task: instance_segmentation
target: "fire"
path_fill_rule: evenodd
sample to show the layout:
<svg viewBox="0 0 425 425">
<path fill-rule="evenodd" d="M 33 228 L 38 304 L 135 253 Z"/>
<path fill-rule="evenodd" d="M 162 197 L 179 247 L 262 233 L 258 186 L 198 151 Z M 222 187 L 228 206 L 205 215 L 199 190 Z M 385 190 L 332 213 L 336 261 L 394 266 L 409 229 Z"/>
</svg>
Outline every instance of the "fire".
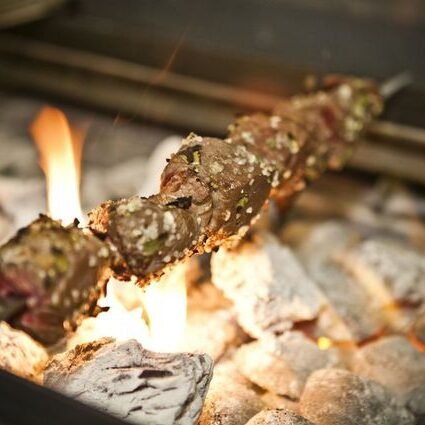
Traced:
<svg viewBox="0 0 425 425">
<path fill-rule="evenodd" d="M 103 337 L 112 337 L 118 340 L 136 339 L 147 348 L 157 351 L 176 351 L 183 336 L 186 319 L 186 282 L 185 278 L 186 266 L 181 263 L 159 280 L 151 283 L 147 288 L 140 288 L 133 282 L 120 282 L 111 278 L 107 284 L 105 297 L 99 299 L 98 304 L 106 310 L 97 316 L 85 319 L 68 342 L 69 347 Z M 40 112 L 32 124 L 30 130 L 40 153 L 40 164 L 46 176 L 48 207 L 49 214 L 55 219 L 61 220 L 65 224 L 70 224 L 76 217 L 82 222 L 79 187 L 80 179 L 80 164 L 83 139 L 70 126 L 64 114 L 58 109 L 45 107 Z"/>
<path fill-rule="evenodd" d="M 152 282 L 147 288 L 140 288 L 133 282 L 122 282 L 112 279 L 108 282 L 106 296 L 98 301 L 99 306 L 108 309 L 94 318 L 85 318 L 75 334 L 68 342 L 68 347 L 71 348 L 78 344 L 104 337 L 112 337 L 118 340 L 137 339 L 145 348 L 160 352 L 169 352 L 177 350 L 183 337 L 186 320 L 186 283 L 185 276 L 186 268 L 185 264 L 178 264 L 170 273 L 163 276 L 160 280 Z"/>
<path fill-rule="evenodd" d="M 187 302 L 186 289 L 186 266 L 184 263 L 175 266 L 169 274 L 165 274 L 159 281 L 150 284 L 143 295 L 143 300 L 148 318 L 151 335 L 148 348 L 162 352 L 177 350 L 184 334 L 186 319 Z"/>
<path fill-rule="evenodd" d="M 40 164 L 46 176 L 48 211 L 52 218 L 61 220 L 65 225 L 70 223 L 76 218 L 81 221 L 83 217 L 80 202 L 79 190 L 80 176 L 80 163 L 83 140 L 76 132 L 72 131 L 65 116 L 60 110 L 50 107 L 44 107 L 31 125 L 30 130 L 40 153 Z"/>
</svg>

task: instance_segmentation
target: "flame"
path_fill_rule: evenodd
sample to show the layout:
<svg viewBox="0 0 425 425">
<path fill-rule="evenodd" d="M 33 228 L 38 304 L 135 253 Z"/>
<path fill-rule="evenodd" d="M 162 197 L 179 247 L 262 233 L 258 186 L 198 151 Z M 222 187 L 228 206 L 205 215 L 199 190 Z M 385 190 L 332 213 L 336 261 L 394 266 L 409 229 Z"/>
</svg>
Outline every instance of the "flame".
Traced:
<svg viewBox="0 0 425 425">
<path fill-rule="evenodd" d="M 46 176 L 48 211 L 52 218 L 61 220 L 65 225 L 70 223 L 76 218 L 81 221 L 83 217 L 80 202 L 79 190 L 80 176 L 80 165 L 82 146 L 82 135 L 71 129 L 65 116 L 60 110 L 50 107 L 44 107 L 31 125 L 30 132 L 35 141 L 40 154 L 40 164 Z"/>
<path fill-rule="evenodd" d="M 75 333 L 68 341 L 68 348 L 103 337 L 110 337 L 120 340 L 136 339 L 146 348 L 157 351 L 176 351 L 183 336 L 186 319 L 186 264 L 179 264 L 157 281 L 153 282 L 146 288 L 140 288 L 133 282 L 122 282 L 111 278 L 107 284 L 106 295 L 98 300 L 98 305 L 106 309 L 96 317 L 90 317 L 82 321 Z M 82 134 L 78 134 L 70 126 L 65 116 L 59 109 L 44 107 L 31 125 L 30 130 L 40 153 L 40 164 L 46 176 L 48 207 L 49 214 L 55 219 L 59 219 L 65 224 L 70 224 L 76 217 L 82 222 L 82 215 L 79 192 L 80 174 L 80 164 L 83 141 Z"/>
<path fill-rule="evenodd" d="M 84 319 L 76 331 L 67 342 L 68 348 L 73 348 L 75 345 L 88 342 L 105 337 L 111 337 L 120 341 L 131 339 L 136 339 L 144 345 L 150 339 L 149 329 L 143 318 L 142 289 L 137 287 L 133 282 L 121 282 L 114 279 L 110 279 L 107 284 L 106 296 L 99 299 L 98 305 L 107 309 L 107 311 L 102 312 L 95 317 L 91 317 Z"/>
<path fill-rule="evenodd" d="M 137 339 L 145 348 L 159 352 L 166 352 L 177 351 L 184 334 L 186 319 L 186 282 L 185 278 L 186 268 L 185 264 L 178 264 L 170 272 L 157 281 L 152 282 L 147 288 L 140 288 L 133 282 L 122 282 L 111 278 L 107 284 L 106 296 L 98 300 L 98 305 L 108 309 L 95 317 L 84 319 L 74 335 L 68 342 L 68 348 L 103 337 L 111 337 L 117 340 Z"/>
<path fill-rule="evenodd" d="M 186 263 L 181 263 L 176 266 L 168 273 L 163 276 L 159 281 L 153 282 L 147 287 L 143 297 L 143 301 L 145 306 L 150 328 L 151 336 L 149 344 L 151 349 L 162 352 L 175 351 L 178 347 L 182 339 L 184 333 L 186 321 L 187 300 L 186 287 Z"/>
</svg>

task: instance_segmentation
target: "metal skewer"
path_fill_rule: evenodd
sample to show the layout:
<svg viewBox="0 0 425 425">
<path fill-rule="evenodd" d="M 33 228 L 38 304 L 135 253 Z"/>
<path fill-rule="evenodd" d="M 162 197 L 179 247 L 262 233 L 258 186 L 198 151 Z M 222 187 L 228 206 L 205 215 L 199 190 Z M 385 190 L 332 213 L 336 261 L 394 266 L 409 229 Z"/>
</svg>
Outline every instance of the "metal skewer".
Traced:
<svg viewBox="0 0 425 425">
<path fill-rule="evenodd" d="M 405 71 L 390 78 L 383 82 L 380 87 L 380 93 L 385 100 L 387 100 L 400 91 L 411 84 L 413 82 L 413 78 L 409 71 Z"/>
</svg>

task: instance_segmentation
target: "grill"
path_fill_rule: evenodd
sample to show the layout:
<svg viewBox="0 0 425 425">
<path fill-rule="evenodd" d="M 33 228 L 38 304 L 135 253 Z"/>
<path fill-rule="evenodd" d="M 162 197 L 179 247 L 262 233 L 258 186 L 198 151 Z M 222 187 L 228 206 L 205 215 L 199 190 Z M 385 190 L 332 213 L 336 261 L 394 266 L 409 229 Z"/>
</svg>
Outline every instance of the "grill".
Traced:
<svg viewBox="0 0 425 425">
<path fill-rule="evenodd" d="M 425 45 L 425 5 L 422 1 L 376 0 L 296 0 L 214 0 L 177 2 L 170 0 L 145 1 L 135 0 L 21 0 L 0 2 L 0 148 L 0 239 L 4 239 L 43 210 L 44 192 L 36 152 L 32 147 L 27 129 L 36 112 L 46 103 L 58 105 L 77 126 L 87 128 L 84 161 L 88 184 L 83 179 L 83 204 L 88 210 L 106 199 L 132 195 L 139 190 L 134 181 L 140 165 L 134 162 L 135 157 L 144 162 L 160 141 L 174 134 L 186 134 L 192 131 L 224 138 L 229 123 L 241 113 L 271 110 L 280 98 L 306 91 L 320 76 L 330 73 L 352 74 L 382 80 L 406 71 L 412 79 L 411 84 L 391 98 L 384 113 L 365 135 L 346 170 L 337 176 L 330 173 L 300 197 L 295 207 L 284 219 L 276 217 L 272 224 L 286 243 L 297 243 L 306 228 L 325 220 L 349 220 L 362 229 L 363 234 L 383 236 L 390 232 L 404 237 L 405 225 L 411 218 L 409 208 L 393 209 L 387 200 L 407 190 L 415 205 L 414 220 L 419 222 L 415 248 L 425 248 L 423 228 L 425 213 L 425 58 L 420 47 Z M 7 425 L 34 424 L 117 424 L 124 423 L 74 400 L 0 370 L 0 423 Z M 359 209 L 352 214 L 353 204 L 364 205 L 378 215 L 383 207 L 389 210 L 386 221 L 379 222 Z M 297 329 L 310 335 L 311 322 L 305 321 Z M 11 216 L 19 209 L 27 211 L 17 219 Z M 114 170 L 109 182 L 104 176 L 105 170 Z"/>
</svg>

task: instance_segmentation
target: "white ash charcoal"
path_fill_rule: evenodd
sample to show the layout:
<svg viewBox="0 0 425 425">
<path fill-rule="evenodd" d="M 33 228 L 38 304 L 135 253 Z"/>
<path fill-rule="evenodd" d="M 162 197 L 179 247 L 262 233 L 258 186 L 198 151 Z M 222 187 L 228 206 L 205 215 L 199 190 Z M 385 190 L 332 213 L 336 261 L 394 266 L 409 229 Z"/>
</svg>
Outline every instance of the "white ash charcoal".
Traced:
<svg viewBox="0 0 425 425">
<path fill-rule="evenodd" d="M 41 380 L 42 371 L 48 360 L 48 355 L 44 348 L 23 331 L 14 329 L 4 322 L 0 322 L 0 368 L 4 369 L 21 377 L 32 380 L 37 382 Z"/>
<path fill-rule="evenodd" d="M 94 342 L 80 345 L 68 352 L 55 356 L 46 369 L 44 377 L 44 385 L 91 405 L 103 411 L 135 424 L 166 425 L 193 425 L 197 423 L 212 374 L 212 362 L 208 356 L 182 353 L 170 354 L 156 353 L 146 350 L 135 340 L 120 342 L 105 338 Z"/>
<path fill-rule="evenodd" d="M 212 390 L 208 392 L 203 410 L 199 421 L 199 425 L 245 425 L 249 419 L 265 407 L 263 403 L 258 397 L 253 390 L 248 389 L 244 387 L 235 385 L 232 389 L 225 388 Z"/>
<path fill-rule="evenodd" d="M 301 214 L 304 217 L 323 220 L 327 218 L 344 218 L 356 222 L 370 221 L 374 216 L 374 214 L 369 206 L 364 202 L 364 198 L 370 189 L 356 179 L 341 175 L 337 180 L 331 175 L 323 178 L 301 195 L 295 207 Z"/>
<path fill-rule="evenodd" d="M 355 344 L 353 334 L 332 305 L 328 302 L 321 311 L 318 319 L 311 325 L 313 325 L 309 330 L 311 336 L 315 338 L 325 337 L 333 341 L 340 342 L 349 342 Z"/>
<path fill-rule="evenodd" d="M 219 373 L 215 374 L 209 389 L 201 416 L 199 421 L 199 425 L 245 425 L 249 419 L 266 407 L 264 403 L 255 391 L 242 383 L 238 380 L 233 380 L 233 374 L 226 375 Z"/>
<path fill-rule="evenodd" d="M 221 358 L 230 347 L 239 345 L 244 337 L 244 333 L 240 328 L 236 321 L 234 313 L 227 310 L 220 310 L 213 312 L 197 312 L 189 314 L 187 320 L 184 340 L 181 345 L 182 350 L 190 352 L 201 352 L 210 355 L 215 361 Z"/>
<path fill-rule="evenodd" d="M 212 311 L 222 309 L 229 309 L 232 305 L 231 301 L 226 298 L 221 290 L 209 282 L 208 283 L 194 284 L 188 287 L 188 311 Z M 193 256 L 190 260 L 194 258 Z"/>
<path fill-rule="evenodd" d="M 425 354 L 416 349 L 405 336 L 389 336 L 384 337 L 365 346 L 358 350 L 353 366 L 353 371 L 374 380 L 385 386 L 405 400 L 409 392 L 422 385 L 425 385 Z"/>
<path fill-rule="evenodd" d="M 425 384 L 418 387 L 410 393 L 407 397 L 407 407 L 414 415 L 416 419 L 416 425 L 423 425 L 425 422 Z"/>
<path fill-rule="evenodd" d="M 410 218 L 416 218 L 420 209 L 420 205 L 415 197 L 404 184 L 398 181 L 383 179 L 378 182 L 373 189 L 374 190 L 367 192 L 364 200 L 373 210 L 381 214 L 392 216 L 404 216 Z"/>
<path fill-rule="evenodd" d="M 305 418 L 290 411 L 283 409 L 275 409 L 273 410 L 264 410 L 256 415 L 248 421 L 246 425 L 315 425 Z"/>
<path fill-rule="evenodd" d="M 218 387 L 222 384 L 227 386 L 230 382 L 230 386 L 237 384 L 245 387 L 251 389 L 255 389 L 254 384 L 243 375 L 240 372 L 234 360 L 233 356 L 229 356 L 215 364 L 214 371 L 214 375 L 210 387 Z"/>
<path fill-rule="evenodd" d="M 371 301 L 370 296 L 341 266 L 334 261 L 334 257 L 357 239 L 357 234 L 349 225 L 334 221 L 318 225 L 303 242 L 299 249 L 299 254 L 309 273 L 318 285 L 329 302 L 330 306 L 324 314 L 330 314 L 329 310 L 338 317 L 332 317 L 328 325 L 336 331 L 328 333 L 333 339 L 342 340 L 348 339 L 359 342 L 377 335 L 386 325 L 384 316 L 381 312 L 378 305 L 374 305 Z M 337 331 L 336 324 L 340 324 Z"/>
<path fill-rule="evenodd" d="M 316 344 L 309 340 L 300 332 L 288 332 L 278 337 L 266 336 L 260 340 L 242 346 L 235 355 L 235 361 L 241 373 L 247 378 L 262 388 L 280 395 L 285 395 L 291 398 L 299 398 L 307 379 L 312 372 L 319 369 L 338 366 L 339 362 L 337 354 L 334 349 L 324 350 L 319 349 Z"/>
<path fill-rule="evenodd" d="M 294 249 L 297 249 L 304 240 L 308 237 L 312 230 L 317 227 L 317 222 L 313 221 L 308 221 L 303 218 L 294 218 L 290 220 L 286 220 L 284 224 L 280 230 L 279 228 L 278 234 L 279 240 L 281 240 L 283 244 L 288 245 Z"/>
<path fill-rule="evenodd" d="M 422 311 L 418 316 L 412 325 L 411 331 L 412 337 L 416 340 L 418 344 L 425 347 L 425 311 Z"/>
<path fill-rule="evenodd" d="M 347 371 L 338 369 L 325 369 L 314 372 L 308 380 L 300 401 L 301 414 L 316 425 L 414 425 L 413 415 L 400 405 L 387 389 L 376 382 L 367 378 L 361 377 Z"/>
<path fill-rule="evenodd" d="M 328 261 L 334 254 L 343 250 L 350 246 L 358 240 L 359 236 L 356 230 L 351 226 L 345 222 L 339 221 L 328 221 L 316 225 L 309 230 L 308 234 L 303 239 L 297 250 L 300 256 L 309 267 Z"/>
<path fill-rule="evenodd" d="M 380 297 L 389 304 L 393 301 L 403 304 L 417 305 L 425 301 L 425 257 L 418 252 L 403 244 L 388 239 L 369 239 L 351 250 L 341 257 L 341 262 L 358 280 L 370 293 Z"/>
<path fill-rule="evenodd" d="M 314 283 L 308 276 L 291 250 L 281 244 L 277 239 L 268 234 L 263 238 L 258 237 L 255 242 L 246 242 L 233 251 L 223 247 L 212 256 L 212 280 L 215 285 L 222 289 L 225 295 L 234 302 L 234 307 L 237 314 L 239 323 L 248 334 L 257 338 L 266 333 L 279 334 L 291 328 L 294 322 L 312 319 L 316 318 L 323 303 L 322 295 Z"/>
<path fill-rule="evenodd" d="M 329 304 L 329 308 L 335 316 L 330 324 L 329 332 L 333 326 L 334 330 L 339 323 L 340 331 L 327 334 L 335 340 L 351 340 L 356 342 L 360 342 L 376 336 L 387 326 L 386 317 L 377 306 L 370 300 L 370 296 L 346 273 L 336 264 L 330 262 L 316 267 L 311 270 L 311 274 L 326 297 Z M 321 318 L 323 324 L 325 319 Z"/>
<path fill-rule="evenodd" d="M 294 413 L 299 414 L 299 401 L 291 399 L 285 396 L 280 396 L 272 392 L 266 392 L 261 396 L 261 400 L 262 399 L 269 409 L 283 409 L 288 410 Z"/>
</svg>

